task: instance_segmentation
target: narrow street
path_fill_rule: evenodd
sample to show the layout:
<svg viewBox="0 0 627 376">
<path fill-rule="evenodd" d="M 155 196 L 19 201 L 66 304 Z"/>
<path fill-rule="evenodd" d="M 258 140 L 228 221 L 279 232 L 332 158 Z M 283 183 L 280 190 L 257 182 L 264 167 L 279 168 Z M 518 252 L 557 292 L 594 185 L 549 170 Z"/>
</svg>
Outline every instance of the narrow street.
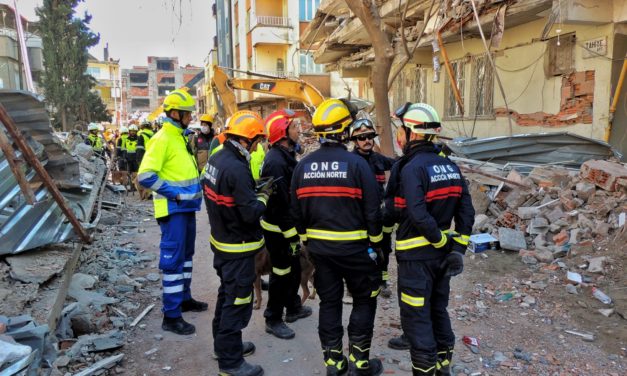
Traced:
<svg viewBox="0 0 627 376">
<path fill-rule="evenodd" d="M 454 370 L 456 375 L 486 374 L 503 375 L 529 374 L 624 375 L 627 369 L 624 359 L 626 331 L 623 319 L 616 315 L 609 319 L 580 306 L 584 304 L 595 306 L 593 297 L 581 296 L 574 300 L 572 295 L 564 296 L 562 281 L 529 272 L 517 254 L 490 251 L 484 257 L 466 256 L 466 271 L 454 281 L 449 310 L 457 337 Z M 192 336 L 179 336 L 161 331 L 160 282 L 153 283 L 138 297 L 145 303 L 129 316 L 136 315 L 152 301 L 156 307 L 134 328 L 130 328 L 126 344 L 122 350 L 126 355 L 118 373 L 126 375 L 216 375 L 218 370 L 217 361 L 212 358 L 211 321 L 219 282 L 212 267 L 212 254 L 208 247 L 209 229 L 204 208 L 197 216 L 197 240 L 192 289 L 196 298 L 209 302 L 210 312 L 186 313 L 184 317 L 196 326 L 197 333 Z M 257 352 L 247 360 L 262 365 L 267 375 L 313 375 L 324 374 L 317 333 L 317 313 L 319 300 L 311 300 L 306 303 L 314 309 L 314 316 L 289 325 L 298 333 L 293 340 L 280 340 L 264 332 L 263 309 L 255 312 L 242 338 L 255 342 Z M 372 353 L 383 360 L 386 374 L 411 375 L 408 353 L 387 348 L 387 341 L 401 332 L 397 299 L 379 298 Z M 147 218 L 122 218 L 141 222 L 142 232 L 125 234 L 114 242 L 122 243 L 130 241 L 147 253 L 158 255 L 160 233 L 156 222 Z M 565 333 L 564 329 L 600 331 L 600 338 L 592 343 Z M 481 346 L 474 352 L 461 341 L 464 335 L 478 337 Z M 526 283 L 534 278 L 547 280 L 549 285 L 544 291 L 530 288 Z M 151 202 L 138 202 L 130 195 L 127 202 L 131 208 L 141 207 L 146 212 L 150 210 Z M 499 302 L 496 298 L 500 291 L 518 291 L 511 300 Z M 141 271 L 145 274 L 158 272 L 155 261 L 150 267 Z M 351 306 L 345 305 L 345 324 Z M 392 261 L 392 281 L 396 276 L 395 265 Z M 264 306 L 268 297 L 264 291 Z"/>
</svg>

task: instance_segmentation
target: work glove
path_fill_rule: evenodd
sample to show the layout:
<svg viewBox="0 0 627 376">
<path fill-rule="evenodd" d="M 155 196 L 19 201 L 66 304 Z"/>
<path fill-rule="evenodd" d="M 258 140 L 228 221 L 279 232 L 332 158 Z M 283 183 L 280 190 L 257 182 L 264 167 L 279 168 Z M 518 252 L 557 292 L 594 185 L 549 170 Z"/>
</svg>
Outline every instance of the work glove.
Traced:
<svg viewBox="0 0 627 376">
<path fill-rule="evenodd" d="M 447 254 L 440 266 L 441 269 L 444 270 L 444 277 L 453 277 L 458 275 L 462 273 L 463 269 L 463 253 L 455 250 Z"/>
<path fill-rule="evenodd" d="M 299 241 L 295 241 L 297 242 L 292 242 L 290 243 L 290 247 L 292 254 L 293 257 L 298 257 L 300 253 L 301 249 L 301 245 Z"/>
<path fill-rule="evenodd" d="M 274 192 L 275 187 L 274 184 L 266 184 L 258 190 L 257 195 L 258 198 L 262 198 L 266 204 L 270 197 Z"/>
</svg>

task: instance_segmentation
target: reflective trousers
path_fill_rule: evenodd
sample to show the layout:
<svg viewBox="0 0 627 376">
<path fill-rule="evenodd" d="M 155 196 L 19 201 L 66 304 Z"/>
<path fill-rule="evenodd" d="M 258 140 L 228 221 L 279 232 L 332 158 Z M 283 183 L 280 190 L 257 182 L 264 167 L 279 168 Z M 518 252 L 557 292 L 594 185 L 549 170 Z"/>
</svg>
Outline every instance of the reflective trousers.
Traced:
<svg viewBox="0 0 627 376">
<path fill-rule="evenodd" d="M 214 349 L 219 359 L 219 369 L 237 368 L 243 361 L 242 329 L 247 326 L 252 315 L 253 285 L 255 278 L 255 255 L 233 260 L 224 259 L 219 252 L 214 252 L 214 258 L 213 265 L 220 279 L 220 284 L 212 327 L 214 342 Z"/>
<path fill-rule="evenodd" d="M 436 365 L 437 353 L 454 347 L 455 339 L 447 309 L 450 289 L 450 277 L 443 277 L 444 271 L 440 266 L 443 260 L 442 258 L 433 260 L 405 261 L 398 261 L 398 292 L 402 329 L 411 346 L 410 351 L 415 368 L 419 360 L 421 369 L 428 369 Z"/>
<path fill-rule="evenodd" d="M 295 313 L 299 311 L 301 307 L 301 301 L 298 292 L 300 284 L 301 270 L 300 259 L 299 255 L 293 256 L 290 244 L 286 238 L 280 233 L 268 231 L 264 231 L 264 235 L 266 247 L 269 253 L 272 266 L 272 270 L 269 281 L 268 301 L 264 316 L 268 322 L 275 321 L 281 321 L 284 309 L 289 313 Z"/>
<path fill-rule="evenodd" d="M 186 213 L 177 213 L 158 219 L 161 230 L 160 257 L 159 267 L 163 274 L 162 278 L 163 294 L 163 312 L 166 317 L 173 318 L 181 317 L 181 303 L 185 300 L 191 299 L 192 261 L 195 250 L 196 220 L 195 211 Z"/>
<path fill-rule="evenodd" d="M 377 297 L 381 288 L 381 269 L 369 256 L 365 247 L 363 252 L 348 256 L 326 256 L 310 253 L 315 267 L 314 286 L 320 298 L 319 319 L 319 325 L 318 329 L 322 347 L 333 346 L 343 339 L 342 315 L 344 290 L 344 281 L 353 298 L 352 309 L 347 330 L 350 338 L 362 336 L 372 337 L 377 303 Z"/>
</svg>

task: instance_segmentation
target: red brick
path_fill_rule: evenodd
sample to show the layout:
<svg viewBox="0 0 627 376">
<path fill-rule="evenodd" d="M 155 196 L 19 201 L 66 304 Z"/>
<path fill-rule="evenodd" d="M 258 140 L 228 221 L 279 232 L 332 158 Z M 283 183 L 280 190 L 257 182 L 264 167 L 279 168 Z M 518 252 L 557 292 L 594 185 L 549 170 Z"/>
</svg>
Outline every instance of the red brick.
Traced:
<svg viewBox="0 0 627 376">
<path fill-rule="evenodd" d="M 569 235 L 567 231 L 566 230 L 562 230 L 561 232 L 554 236 L 553 237 L 553 241 L 556 245 L 560 246 L 565 244 L 567 243 L 569 239 Z"/>
<path fill-rule="evenodd" d="M 574 95 L 577 96 L 577 97 L 594 93 L 594 86 L 595 82 L 593 81 L 586 81 L 586 82 L 576 85 L 575 86 Z"/>
<path fill-rule="evenodd" d="M 582 165 L 580 171 L 582 177 L 587 180 L 595 184 L 601 188 L 608 191 L 615 191 L 618 179 L 627 177 L 627 167 L 621 164 L 602 160 L 592 160 L 584 162 Z"/>
</svg>

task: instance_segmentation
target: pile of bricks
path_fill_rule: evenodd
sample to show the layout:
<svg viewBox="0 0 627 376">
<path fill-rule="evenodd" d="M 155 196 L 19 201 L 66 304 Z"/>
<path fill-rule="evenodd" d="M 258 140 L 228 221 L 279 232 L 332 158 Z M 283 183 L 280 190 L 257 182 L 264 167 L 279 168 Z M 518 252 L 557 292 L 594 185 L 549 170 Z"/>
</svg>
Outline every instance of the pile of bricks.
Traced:
<svg viewBox="0 0 627 376">
<path fill-rule="evenodd" d="M 627 166 L 616 162 L 591 160 L 583 164 L 579 170 L 571 170 L 559 167 L 547 166 L 535 167 L 526 177 L 519 174 L 516 183 L 522 183 L 526 188 L 513 184 L 504 183 L 497 186 L 489 186 L 484 182 L 471 180 L 471 191 L 473 195 L 490 195 L 488 209 L 477 211 L 473 233 L 490 233 L 499 240 L 499 234 L 508 234 L 507 238 L 501 239 L 501 248 L 519 252 L 527 256 L 534 250 L 545 263 L 548 258 L 558 258 L 568 253 L 571 248 L 580 243 L 606 239 L 625 227 L 625 216 L 627 212 Z M 521 242 L 509 240 L 525 238 L 526 247 L 521 247 Z M 479 201 L 476 196 L 472 201 Z"/>
</svg>

